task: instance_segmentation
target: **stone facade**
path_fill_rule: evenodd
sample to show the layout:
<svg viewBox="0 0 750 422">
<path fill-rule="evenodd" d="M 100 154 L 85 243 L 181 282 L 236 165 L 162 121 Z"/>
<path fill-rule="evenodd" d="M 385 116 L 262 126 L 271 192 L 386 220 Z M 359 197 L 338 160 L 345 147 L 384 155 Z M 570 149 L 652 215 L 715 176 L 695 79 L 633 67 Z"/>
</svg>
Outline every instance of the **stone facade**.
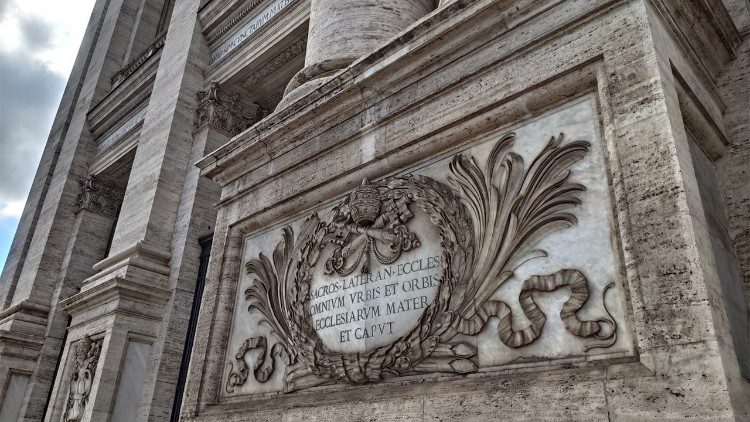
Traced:
<svg viewBox="0 0 750 422">
<path fill-rule="evenodd" d="M 750 112 L 750 4 L 745 0 L 515 1 L 473 0 L 98 0 L 47 144 L 0 282 L 0 420 L 46 421 L 421 420 L 750 420 Z"/>
</svg>

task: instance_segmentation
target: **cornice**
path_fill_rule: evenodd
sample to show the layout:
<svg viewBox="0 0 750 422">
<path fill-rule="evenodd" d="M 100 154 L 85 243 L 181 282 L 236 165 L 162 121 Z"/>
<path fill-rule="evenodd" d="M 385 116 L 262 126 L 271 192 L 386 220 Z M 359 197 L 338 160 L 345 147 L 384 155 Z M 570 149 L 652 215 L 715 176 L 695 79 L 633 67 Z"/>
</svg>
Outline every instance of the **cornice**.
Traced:
<svg viewBox="0 0 750 422">
<path fill-rule="evenodd" d="M 254 65 L 261 65 L 257 61 L 275 54 L 278 43 L 286 40 L 304 37 L 307 33 L 306 23 L 309 18 L 310 0 L 296 0 L 281 12 L 276 14 L 257 30 L 209 66 L 204 75 L 206 80 L 223 84 L 241 74 Z M 226 33 L 223 40 L 235 35 L 233 31 Z M 222 44 L 218 42 L 213 46 L 212 50 L 218 50 Z M 253 13 L 243 22 L 256 18 Z M 217 52 L 213 51 L 212 56 Z"/>
<path fill-rule="evenodd" d="M 196 163 L 203 175 L 212 178 L 229 169 L 240 160 L 244 163 L 261 163 L 271 159 L 277 155 L 270 139 L 272 134 L 284 132 L 287 128 L 291 128 L 298 119 L 304 119 L 306 113 L 320 110 L 321 102 L 329 102 L 334 95 L 338 95 L 338 104 L 344 106 L 348 104 L 343 98 L 343 92 L 350 91 L 355 83 L 372 77 L 384 68 L 397 68 L 394 64 L 400 56 L 417 54 L 416 50 L 431 43 L 439 42 L 440 37 L 471 18 L 480 19 L 484 18 L 483 12 L 496 7 L 496 0 L 458 0 L 452 4 L 432 12 L 375 52 L 356 61 L 352 65 L 338 73 L 322 87 L 290 104 L 282 110 L 278 110 L 249 129 L 235 137 L 226 144 Z M 216 181 L 223 183 L 235 176 L 229 172 Z M 289 148 L 293 147 L 286 142 Z"/>
<path fill-rule="evenodd" d="M 562 31 L 569 32 L 577 27 L 588 25 L 618 6 L 619 2 L 594 3 L 578 2 L 586 6 L 579 8 L 553 1 L 529 3 L 528 8 L 507 10 L 495 0 L 459 0 L 427 16 L 386 45 L 333 76 L 326 84 L 271 115 L 198 162 L 203 174 L 225 186 L 220 205 L 236 200 L 257 187 L 302 166 L 304 162 L 318 158 L 329 148 L 346 140 L 323 135 L 329 130 L 377 103 L 418 83 L 426 73 L 437 73 L 457 60 L 482 56 L 483 60 L 470 59 L 462 77 L 447 79 L 445 84 L 435 87 L 423 87 L 418 98 L 410 98 L 409 107 L 419 107 L 450 91 L 461 89 L 469 77 L 479 77 L 501 63 L 534 50 L 539 44 L 551 41 Z M 406 103 L 398 99 L 379 113 L 376 122 L 368 123 L 366 132 L 375 133 L 404 113 Z M 511 33 L 523 35 L 517 41 L 510 41 Z M 268 162 L 272 162 L 273 174 L 268 174 Z M 242 182 L 226 187 L 242 176 Z M 543 24 L 543 30 L 529 30 Z M 557 16 L 551 21 L 549 15 Z M 364 136 L 361 129 L 358 136 Z"/>
<path fill-rule="evenodd" d="M 683 50 L 696 65 L 705 79 L 715 84 L 715 80 L 729 62 L 736 56 L 735 52 L 741 41 L 740 36 L 729 14 L 721 2 L 706 0 L 648 0 Z"/>
<path fill-rule="evenodd" d="M 169 275 L 169 262 L 171 259 L 171 253 L 152 247 L 141 242 L 136 243 L 120 252 L 106 258 L 98 263 L 94 264 L 93 269 L 102 272 L 110 270 L 119 264 L 126 261 L 128 257 L 139 256 L 146 258 L 146 260 L 155 262 L 162 266 L 159 273 L 165 275 Z"/>
<path fill-rule="evenodd" d="M 126 65 L 112 77 L 112 81 L 113 85 L 117 85 L 128 78 L 134 73 L 149 59 L 153 56 L 164 46 L 166 38 L 167 31 L 164 31 L 155 38 L 155 39 L 141 54 Z"/>
<path fill-rule="evenodd" d="M 152 317 L 160 317 L 160 309 L 165 305 L 171 296 L 171 292 L 166 289 L 143 283 L 124 277 L 115 277 L 86 290 L 80 292 L 61 302 L 62 307 L 73 316 L 79 315 L 85 311 L 93 309 L 112 301 L 123 301 L 139 303 L 146 303 L 152 305 L 151 307 L 139 307 L 141 316 Z M 121 303 L 117 309 L 132 312 L 136 307 Z"/>
<path fill-rule="evenodd" d="M 304 37 L 295 41 L 285 48 L 256 70 L 251 73 L 249 77 L 245 78 L 241 83 L 245 88 L 251 88 L 259 82 L 280 69 L 296 57 L 305 53 L 307 42 L 307 37 Z"/>
<path fill-rule="evenodd" d="M 95 137 L 99 138 L 112 131 L 137 109 L 141 107 L 150 97 L 158 68 L 160 54 L 151 57 L 145 65 L 139 68 L 131 78 L 117 86 L 88 113 L 88 119 L 91 130 Z"/>
<path fill-rule="evenodd" d="M 0 323 L 2 323 L 7 317 L 16 313 L 22 313 L 42 318 L 46 318 L 50 310 L 50 306 L 37 303 L 28 300 L 24 300 L 0 311 Z"/>
<path fill-rule="evenodd" d="M 244 6 L 229 19 L 225 21 L 224 25 L 213 31 L 211 31 L 207 39 L 207 43 L 210 47 L 214 44 L 239 23 L 261 4 L 264 0 L 250 0 L 250 2 Z"/>
</svg>

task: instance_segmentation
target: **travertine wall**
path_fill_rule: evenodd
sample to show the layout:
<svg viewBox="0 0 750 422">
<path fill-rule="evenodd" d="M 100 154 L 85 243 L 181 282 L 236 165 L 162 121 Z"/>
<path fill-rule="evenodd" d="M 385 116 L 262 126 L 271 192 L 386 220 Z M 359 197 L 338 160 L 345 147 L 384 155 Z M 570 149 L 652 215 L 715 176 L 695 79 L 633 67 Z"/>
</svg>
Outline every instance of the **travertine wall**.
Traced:
<svg viewBox="0 0 750 422">
<path fill-rule="evenodd" d="M 198 238 L 213 231 L 218 186 L 202 176 L 192 163 L 227 140 L 229 135 L 206 125 L 196 132 L 197 91 L 204 89 L 203 71 L 208 63 L 208 53 L 197 15 L 199 2 L 177 2 L 174 11 L 162 8 L 171 2 L 115 0 L 98 2 L 58 118 L 48 148 L 56 161 L 40 169 L 37 179 L 48 176 L 47 187 L 35 184 L 26 216 L 2 279 L 4 307 L 0 321 L 0 386 L 15 372 L 28 376 L 29 383 L 18 412 L 22 421 L 55 420 L 72 417 L 73 381 L 82 379 L 81 365 L 90 372 L 89 384 L 75 384 L 85 398 L 79 410 L 82 420 L 107 420 L 113 412 L 146 420 L 166 420 L 170 418 L 196 280 L 200 250 Z M 90 189 L 83 182 L 99 176 L 114 173 L 127 188 L 113 197 L 107 189 Z M 134 398 L 119 380 L 134 368 L 145 368 Z M 154 38 L 159 20 L 171 16 L 175 23 L 161 44 Z M 88 340 L 98 345 L 86 361 L 76 353 Z M 128 353 L 132 344 L 146 346 L 147 354 Z M 114 80 L 123 67 L 134 69 Z M 52 139 L 61 129 L 65 140 Z M 38 194 L 43 197 L 36 206 L 33 198 Z M 142 361 L 124 364 L 134 356 Z"/>
<path fill-rule="evenodd" d="M 743 369 L 742 302 L 732 295 L 732 270 L 740 273 L 746 301 L 750 305 L 750 112 L 750 7 L 745 0 L 635 0 L 426 0 L 288 1 L 180 0 L 165 12 L 162 0 L 99 0 L 44 152 L 0 285 L 0 398 L 24 396 L 17 408 L 22 421 L 60 420 L 80 410 L 83 420 L 170 420 L 172 409 L 199 265 L 199 238 L 216 230 L 181 413 L 182 420 L 750 420 L 750 383 Z M 482 142 L 518 130 L 515 150 L 529 162 L 539 144 L 532 134 L 556 135 L 560 127 L 593 143 L 598 159 L 573 166 L 571 180 L 591 186 L 573 212 L 579 225 L 542 245 L 551 256 L 545 263 L 520 265 L 515 283 L 495 298 L 517 297 L 521 279 L 580 258 L 589 274 L 592 295 L 579 317 L 596 320 L 611 306 L 618 334 L 610 350 L 584 350 L 585 341 L 569 337 L 557 316 L 569 290 L 533 295 L 548 317 L 540 338 L 530 349 L 505 348 L 497 342 L 495 318 L 480 335 L 478 371 L 463 375 L 433 372 L 360 385 L 328 383 L 284 394 L 281 365 L 270 385 L 250 381 L 231 393 L 226 390 L 238 346 L 256 329 L 243 291 L 253 282 L 244 267 L 250 255 L 271 254 L 281 226 L 340 201 L 362 182 L 415 171 L 445 182 L 446 171 L 434 166 L 459 151 L 473 151 L 480 160 L 488 158 Z M 284 59 L 276 68 L 303 61 L 278 52 L 307 39 L 305 67 L 292 79 L 280 107 L 258 123 L 259 105 L 243 103 L 243 84 L 263 60 Z M 87 202 L 87 181 L 126 161 L 126 191 Z M 71 384 L 86 392 L 87 399 L 73 407 Z M 160 20 L 170 18 L 165 38 L 153 39 Z M 247 366 L 257 362 L 257 353 L 239 357 Z M 77 382 L 87 369 L 93 376 L 90 385 Z M 529 322 L 520 317 L 511 328 L 521 330 Z M 602 299 L 608 280 L 616 286 Z M 16 412 L 4 402 L 0 412 Z M 714 173 L 722 192 L 712 188 Z"/>
<path fill-rule="evenodd" d="M 715 164 L 723 184 L 726 203 L 727 216 L 736 254 L 740 262 L 743 288 L 747 302 L 750 306 L 750 215 L 747 211 L 750 206 L 750 144 L 750 112 L 747 106 L 750 99 L 750 42 L 747 31 L 743 41 L 738 48 L 737 59 L 732 62 L 718 80 L 720 92 L 726 103 L 725 120 L 730 144 L 724 157 Z"/>
<path fill-rule="evenodd" d="M 707 240 L 678 89 L 695 92 L 708 120 L 725 115 L 714 95 L 716 80 L 737 56 L 738 33 L 715 28 L 730 22 L 728 14 L 705 20 L 706 8 L 692 3 L 686 18 L 675 18 L 675 4 L 664 2 L 500 2 L 452 1 L 401 37 L 332 78 L 330 82 L 290 104 L 201 161 L 203 172 L 223 185 L 216 232 L 197 338 L 183 411 L 186 420 L 414 420 L 563 419 L 684 420 L 740 420 L 750 417 L 747 399 L 750 385 L 741 375 L 719 284 Z M 363 386 L 330 385 L 291 393 L 224 396 L 227 346 L 235 314 L 245 312 L 244 305 L 232 305 L 241 292 L 242 244 L 267 228 L 302 215 L 354 188 L 363 177 L 375 180 L 480 137 L 487 132 L 522 124 L 587 92 L 595 94 L 603 138 L 606 144 L 609 185 L 613 195 L 617 242 L 621 247 L 629 327 L 632 331 L 634 354 L 602 361 L 563 359 L 501 367 L 468 376 L 416 377 Z M 711 137 L 701 146 L 719 155 L 729 153 Z"/>
</svg>

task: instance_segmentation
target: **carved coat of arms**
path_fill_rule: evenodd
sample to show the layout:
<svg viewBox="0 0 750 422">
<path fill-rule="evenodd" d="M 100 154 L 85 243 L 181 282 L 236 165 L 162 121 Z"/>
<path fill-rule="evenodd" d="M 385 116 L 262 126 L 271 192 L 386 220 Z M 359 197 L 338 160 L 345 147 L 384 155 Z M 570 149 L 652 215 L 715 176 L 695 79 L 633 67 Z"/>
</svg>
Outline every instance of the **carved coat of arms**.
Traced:
<svg viewBox="0 0 750 422">
<path fill-rule="evenodd" d="M 78 421 L 82 418 L 91 390 L 96 368 L 98 362 L 102 344 L 101 340 L 93 340 L 89 337 L 85 337 L 79 340 L 75 347 L 74 362 L 75 366 L 69 384 L 69 394 L 66 418 L 67 421 Z"/>
<path fill-rule="evenodd" d="M 586 349 L 611 347 L 616 341 L 617 324 L 608 311 L 598 320 L 582 320 L 577 314 L 589 297 L 588 279 L 580 270 L 565 267 L 551 274 L 533 275 L 524 281 L 518 301 L 529 324 L 517 330 L 509 304 L 492 298 L 523 262 L 547 256 L 534 245 L 550 234 L 578 223 L 572 210 L 581 203 L 580 194 L 586 187 L 570 181 L 570 167 L 589 153 L 589 144 L 582 141 L 563 142 L 563 135 L 553 138 L 528 166 L 511 150 L 516 136 L 510 133 L 495 144 L 483 169 L 473 157 L 459 153 L 451 159 L 447 184 L 423 175 L 403 175 L 372 183 L 366 181 L 332 211 L 330 218 L 323 220 L 315 213 L 304 221 L 297 235 L 287 226 L 270 258 L 262 254 L 245 265 L 254 282 L 244 293 L 251 312 L 257 312 L 270 327 L 270 335 L 247 338 L 233 358 L 225 387 L 228 393 L 246 382 L 250 374 L 259 382 L 267 382 L 282 361 L 286 366 L 285 391 L 292 391 L 311 386 L 337 382 L 358 384 L 376 382 L 392 377 L 429 372 L 470 373 L 478 370 L 477 348 L 465 339 L 481 332 L 491 318 L 498 317 L 497 336 L 509 348 L 521 348 L 534 342 L 541 335 L 547 317 L 536 304 L 533 294 L 570 287 L 570 295 L 558 315 L 568 332 L 580 338 L 591 338 Z M 361 351 L 350 352 L 331 349 L 321 338 L 311 318 L 311 286 L 317 269 L 322 268 L 326 275 L 370 274 L 373 264 L 388 265 L 398 261 L 403 254 L 423 248 L 421 234 L 413 229 L 417 211 L 437 230 L 442 255 L 436 259 L 442 274 L 433 299 L 422 308 L 418 321 L 394 341 Z M 250 350 L 259 350 L 250 366 L 245 358 Z"/>
</svg>

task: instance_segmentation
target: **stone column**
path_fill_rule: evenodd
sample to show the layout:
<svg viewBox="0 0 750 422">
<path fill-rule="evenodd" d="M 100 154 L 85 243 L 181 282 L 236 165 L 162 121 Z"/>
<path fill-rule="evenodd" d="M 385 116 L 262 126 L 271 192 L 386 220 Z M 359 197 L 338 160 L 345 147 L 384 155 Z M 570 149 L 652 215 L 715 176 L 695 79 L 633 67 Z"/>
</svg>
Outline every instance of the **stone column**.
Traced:
<svg viewBox="0 0 750 422">
<path fill-rule="evenodd" d="M 146 113 L 119 218 L 108 257 L 93 266 L 98 273 L 84 281 L 81 291 L 62 304 L 72 317 L 66 348 L 87 336 L 103 336 L 98 372 L 92 386 L 82 420 L 107 420 L 109 412 L 120 414 L 135 414 L 138 420 L 168 421 L 179 370 L 175 370 L 182 354 L 198 268 L 200 252 L 199 238 L 213 231 L 215 214 L 214 205 L 219 199 L 219 186 L 202 176 L 194 163 L 255 121 L 256 107 L 241 102 L 239 98 L 211 83 L 205 91 L 203 73 L 208 62 L 208 53 L 198 19 L 199 0 L 176 1 Z M 53 395 L 55 418 L 61 414 L 69 397 L 65 391 L 71 372 L 58 377 Z M 64 355 L 60 364 L 70 368 L 69 358 Z M 132 381 L 120 382 L 127 373 Z"/>
<path fill-rule="evenodd" d="M 173 243 L 183 246 L 172 250 L 170 278 L 171 296 L 154 347 L 155 353 L 160 353 L 161 357 L 146 378 L 145 389 L 149 401 L 143 405 L 148 408 L 148 421 L 166 421 L 171 412 L 179 373 L 178 368 L 184 349 L 191 309 L 198 277 L 201 249 L 198 239 L 213 232 L 216 215 L 215 204 L 220 200 L 220 186 L 215 182 L 200 175 L 199 167 L 191 166 L 186 174 L 178 214 Z M 190 158 L 190 162 L 196 162 L 230 140 L 234 136 L 257 121 L 254 115 L 260 110 L 256 107 L 240 103 L 239 96 L 228 94 L 220 89 L 217 84 L 210 84 L 207 89 L 198 93 L 199 102 Z"/>
<path fill-rule="evenodd" d="M 307 50 L 304 68 L 294 76 L 287 87 L 284 98 L 279 106 L 281 108 L 324 84 L 337 72 L 347 67 L 359 58 L 372 52 L 384 44 L 391 38 L 428 13 L 433 9 L 434 0 L 312 0 Z"/>
</svg>

